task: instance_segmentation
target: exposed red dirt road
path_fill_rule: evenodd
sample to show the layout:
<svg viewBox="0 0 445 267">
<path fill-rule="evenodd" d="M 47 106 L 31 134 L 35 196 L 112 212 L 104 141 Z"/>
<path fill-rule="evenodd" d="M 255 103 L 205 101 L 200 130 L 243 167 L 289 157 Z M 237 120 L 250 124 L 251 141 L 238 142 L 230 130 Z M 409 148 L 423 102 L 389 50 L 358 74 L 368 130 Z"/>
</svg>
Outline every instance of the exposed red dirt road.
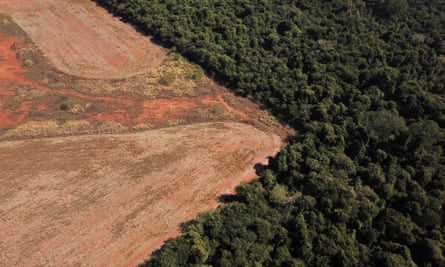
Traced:
<svg viewBox="0 0 445 267">
<path fill-rule="evenodd" d="M 55 67 L 64 72 L 71 75 L 98 79 L 113 79 L 134 76 L 157 68 L 166 57 L 166 50 L 152 42 L 148 37 L 143 37 L 128 25 L 121 22 L 103 9 L 95 5 L 93 1 L 83 0 L 72 1 L 50 0 L 0 0 L 0 11 L 9 14 L 19 26 L 27 32 L 31 38 Z"/>
<path fill-rule="evenodd" d="M 237 123 L 202 123 L 148 131 L 142 133 L 118 135 L 84 136 L 5 142 L 0 143 L 0 184 L 0 266 L 60 266 L 64 265 L 117 266 L 130 266 L 139 263 L 168 238 L 179 234 L 180 224 L 194 218 L 197 214 L 215 207 L 217 195 L 231 193 L 236 184 L 254 177 L 253 164 L 265 161 L 267 156 L 273 155 L 280 146 L 280 140 L 277 136 L 260 131 L 249 125 Z"/>
</svg>

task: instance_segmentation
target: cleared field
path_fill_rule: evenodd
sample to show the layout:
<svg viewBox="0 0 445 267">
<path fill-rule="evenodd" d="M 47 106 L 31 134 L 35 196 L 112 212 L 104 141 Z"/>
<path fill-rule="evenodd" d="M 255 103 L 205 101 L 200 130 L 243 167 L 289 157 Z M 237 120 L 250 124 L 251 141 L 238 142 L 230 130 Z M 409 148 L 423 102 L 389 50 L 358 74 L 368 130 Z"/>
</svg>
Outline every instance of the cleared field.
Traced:
<svg viewBox="0 0 445 267">
<path fill-rule="evenodd" d="M 147 37 L 141 35 L 128 25 L 121 22 L 103 9 L 96 6 L 91 0 L 1 0 L 0 11 L 9 14 L 20 27 L 25 30 L 43 53 L 56 68 L 68 74 L 81 77 L 100 79 L 110 79 L 129 77 L 155 69 L 162 63 L 166 56 L 166 50 L 155 44 Z"/>
<path fill-rule="evenodd" d="M 294 132 L 280 124 L 264 110 L 247 99 L 239 97 L 205 77 L 189 79 L 196 67 L 182 59 L 169 55 L 160 47 L 88 0 L 0 0 L 0 266 L 133 266 L 141 262 L 167 239 L 180 234 L 180 224 L 195 218 L 196 214 L 218 206 L 217 197 L 232 191 L 240 182 L 255 178 L 254 164 L 265 160 L 276 152 L 284 138 Z M 175 80 L 169 85 L 159 82 L 167 74 L 174 74 Z M 171 125 L 186 125 L 142 132 Z M 55 138 L 37 139 L 48 135 Z"/>
<path fill-rule="evenodd" d="M 253 167 L 255 163 L 264 162 L 280 148 L 280 137 L 260 131 L 249 125 L 238 123 L 200 123 L 148 131 L 134 134 L 64 137 L 19 141 L 9 141 L 0 143 L 0 228 L 0 266 L 73 266 L 77 265 L 102 266 L 129 266 L 138 264 L 166 240 L 179 234 L 180 224 L 192 219 L 199 213 L 216 207 L 218 195 L 229 193 L 242 181 L 252 179 L 255 175 Z"/>
<path fill-rule="evenodd" d="M 13 130 L 15 137 L 24 138 L 28 137 L 66 135 L 67 131 L 53 130 L 43 127 L 47 121 L 59 123 L 58 128 L 67 128 L 71 122 L 82 123 L 82 129 L 68 130 L 72 134 L 105 132 L 97 129 L 109 123 L 120 124 L 118 131 L 145 128 L 156 128 L 181 124 L 210 121 L 239 121 L 252 124 L 262 129 L 270 129 L 284 137 L 287 132 L 263 110 L 248 100 L 234 95 L 225 88 L 217 85 L 205 76 L 194 81 L 186 77 L 195 70 L 194 66 L 182 59 L 176 60 L 171 56 L 157 69 L 146 74 L 120 80 L 103 80 L 74 77 L 55 70 L 42 55 L 28 36 L 8 15 L 0 13 L 0 139 L 4 139 L 4 131 Z M 176 81 L 169 85 L 163 85 L 158 82 L 165 73 L 176 73 Z M 25 123 L 41 122 L 43 132 L 29 133 Z M 23 126 L 19 132 L 13 129 Z M 20 134 L 24 129 L 28 134 Z M 83 125 L 86 121 L 90 125 Z"/>
</svg>

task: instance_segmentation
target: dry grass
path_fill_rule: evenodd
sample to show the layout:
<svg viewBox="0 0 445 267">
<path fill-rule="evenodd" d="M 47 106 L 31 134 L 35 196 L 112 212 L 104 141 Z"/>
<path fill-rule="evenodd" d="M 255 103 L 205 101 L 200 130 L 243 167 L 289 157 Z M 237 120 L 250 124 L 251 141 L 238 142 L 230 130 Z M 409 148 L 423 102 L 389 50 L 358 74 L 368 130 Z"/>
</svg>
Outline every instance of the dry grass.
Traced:
<svg viewBox="0 0 445 267">
<path fill-rule="evenodd" d="M 128 132 L 128 128 L 119 123 L 113 122 L 107 122 L 96 125 L 91 124 L 85 120 L 68 120 L 61 122 L 61 120 L 58 121 L 52 120 L 46 121 L 32 121 L 26 122 L 16 127 L 6 131 L 4 134 L 0 135 L 0 140 L 13 139 L 23 139 L 39 137 L 49 137 L 84 134 L 116 134 Z M 132 130 L 139 130 L 150 129 L 150 126 L 146 125 L 139 125 Z"/>
</svg>

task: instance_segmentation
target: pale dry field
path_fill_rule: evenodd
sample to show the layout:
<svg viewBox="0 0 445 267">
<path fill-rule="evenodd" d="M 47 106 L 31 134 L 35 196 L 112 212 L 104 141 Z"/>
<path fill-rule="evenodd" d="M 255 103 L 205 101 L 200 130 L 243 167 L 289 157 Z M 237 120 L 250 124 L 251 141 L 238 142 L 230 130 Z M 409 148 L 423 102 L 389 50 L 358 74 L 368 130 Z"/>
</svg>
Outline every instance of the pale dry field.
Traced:
<svg viewBox="0 0 445 267">
<path fill-rule="evenodd" d="M 133 266 L 141 262 L 155 249 L 159 248 L 165 240 L 180 234 L 180 224 L 192 219 L 200 212 L 206 211 L 217 206 L 217 197 L 232 192 L 239 183 L 255 177 L 254 164 L 267 161 L 267 156 L 274 155 L 281 145 L 280 138 L 245 124 L 229 122 L 201 123 L 154 130 L 139 133 L 116 135 L 94 135 L 0 142 L 0 250 L 0 266 Z"/>
<path fill-rule="evenodd" d="M 103 9 L 95 5 L 93 1 L 84 0 L 0 0 L 0 13 L 5 13 L 11 16 L 16 23 L 26 32 L 37 45 L 42 52 L 57 69 L 74 76 L 98 79 L 115 79 L 129 77 L 156 69 L 164 60 L 166 56 L 166 50 L 152 42 L 148 37 L 144 37 L 127 24 L 123 23 Z"/>
</svg>

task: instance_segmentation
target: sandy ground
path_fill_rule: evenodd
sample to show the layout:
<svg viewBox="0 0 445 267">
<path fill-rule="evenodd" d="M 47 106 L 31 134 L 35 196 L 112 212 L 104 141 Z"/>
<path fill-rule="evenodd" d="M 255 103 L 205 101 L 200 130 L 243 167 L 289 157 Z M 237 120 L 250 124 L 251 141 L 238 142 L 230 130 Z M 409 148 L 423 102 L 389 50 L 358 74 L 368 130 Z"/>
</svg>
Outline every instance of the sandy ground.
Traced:
<svg viewBox="0 0 445 267">
<path fill-rule="evenodd" d="M 162 63 L 166 55 L 166 50 L 156 45 L 147 37 L 143 37 L 128 25 L 121 22 L 103 9 L 96 6 L 93 1 L 85 0 L 0 0 L 0 12 L 7 12 L 20 27 L 26 31 L 54 66 L 65 73 L 77 76 L 99 79 L 113 79 L 127 77 L 143 73 L 156 68 Z"/>
<path fill-rule="evenodd" d="M 266 161 L 266 157 L 274 154 L 280 146 L 280 140 L 277 136 L 260 131 L 249 125 L 237 123 L 200 123 L 132 134 L 66 137 L 21 141 L 0 142 L 0 184 L 0 266 L 76 266 L 130 266 L 139 263 L 168 238 L 179 234 L 180 223 L 193 219 L 197 214 L 215 207 L 218 195 L 231 193 L 236 185 L 255 176 L 253 167 L 255 163 Z"/>
</svg>

